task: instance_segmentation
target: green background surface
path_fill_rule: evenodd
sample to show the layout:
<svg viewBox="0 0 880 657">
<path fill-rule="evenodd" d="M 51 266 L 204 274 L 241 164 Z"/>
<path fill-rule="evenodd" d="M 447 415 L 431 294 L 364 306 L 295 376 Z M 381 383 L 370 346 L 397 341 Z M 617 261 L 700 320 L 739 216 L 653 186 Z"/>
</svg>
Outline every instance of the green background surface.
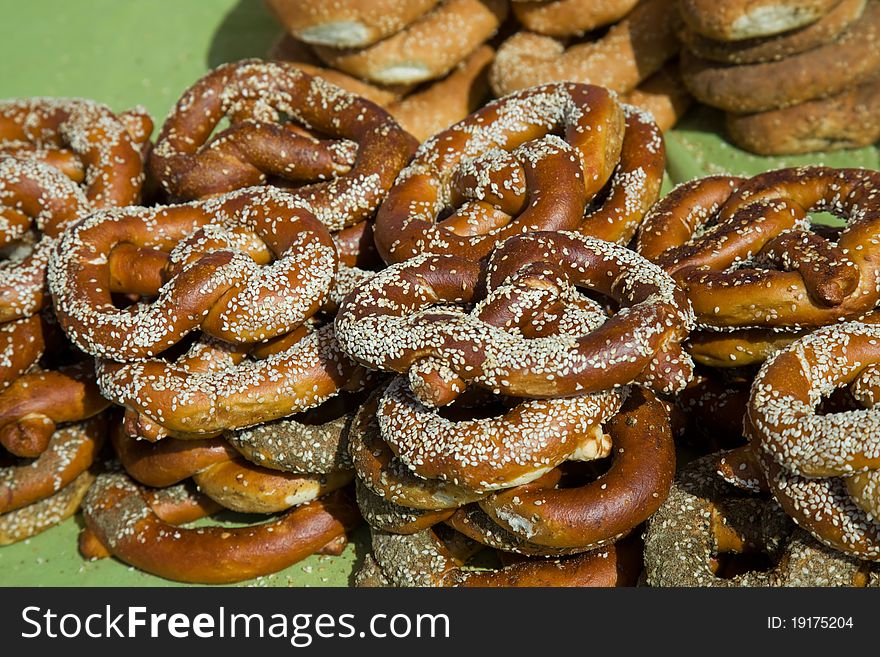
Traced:
<svg viewBox="0 0 880 657">
<path fill-rule="evenodd" d="M 43 95 L 88 97 L 105 103 L 118 111 L 138 104 L 148 108 L 158 125 L 183 91 L 209 68 L 238 58 L 263 56 L 280 30 L 259 0 L 37 0 L 28 2 L 1 0 L 3 26 L 0 35 L 0 98 Z M 176 584 L 145 574 L 112 559 L 85 563 L 75 550 L 79 523 L 73 519 L 30 540 L 0 549 L 0 585 L 113 586 L 171 586 Z M 816 154 L 782 159 L 754 157 L 723 141 L 719 113 L 698 107 L 667 137 L 669 178 L 675 183 L 708 173 L 750 174 L 781 166 L 808 164 L 879 167 L 876 148 L 830 154 Z M 360 529 L 342 557 L 313 556 L 277 574 L 242 583 L 255 586 L 347 586 L 366 548 L 367 532 Z"/>
</svg>

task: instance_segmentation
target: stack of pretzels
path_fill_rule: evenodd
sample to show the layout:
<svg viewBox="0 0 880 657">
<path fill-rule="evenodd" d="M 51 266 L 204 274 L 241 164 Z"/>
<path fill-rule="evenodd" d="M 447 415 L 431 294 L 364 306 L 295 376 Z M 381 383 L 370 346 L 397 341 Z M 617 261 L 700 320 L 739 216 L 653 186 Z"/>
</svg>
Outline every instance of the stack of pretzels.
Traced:
<svg viewBox="0 0 880 657">
<path fill-rule="evenodd" d="M 880 97 L 880 4 L 873 0 L 681 0 L 679 4 L 683 20 L 682 74 L 686 85 L 698 100 L 726 111 L 728 134 L 737 145 L 760 154 L 787 154 L 856 147 L 870 144 L 880 138 L 880 121 L 877 110 Z"/>
<path fill-rule="evenodd" d="M 266 0 L 268 6 L 286 30 L 270 51 L 271 58 L 288 61 L 383 106 L 410 132 L 422 141 L 467 116 L 493 94 L 498 98 L 538 84 L 568 81 L 601 85 L 625 95 L 625 101 L 651 113 L 663 130 L 670 128 L 688 107 L 690 97 L 681 82 L 675 61 L 679 46 L 675 30 L 674 0 L 649 0 L 639 5 L 638 0 L 615 0 L 598 3 L 591 0 L 448 0 L 363 2 L 359 0 L 324 3 L 307 0 Z M 608 25 L 613 25 L 607 35 L 598 36 Z"/>
<path fill-rule="evenodd" d="M 106 436 L 106 419 L 100 415 L 109 404 L 98 392 L 93 364 L 75 349 L 58 330 L 47 287 L 47 265 L 63 231 L 96 210 L 139 202 L 143 180 L 143 154 L 153 123 L 141 109 L 117 115 L 105 106 L 87 100 L 37 98 L 0 103 L 0 206 L 4 252 L 0 270 L 0 405 L 0 545 L 17 542 L 47 529 L 75 513 L 94 478 L 93 466 Z"/>
</svg>

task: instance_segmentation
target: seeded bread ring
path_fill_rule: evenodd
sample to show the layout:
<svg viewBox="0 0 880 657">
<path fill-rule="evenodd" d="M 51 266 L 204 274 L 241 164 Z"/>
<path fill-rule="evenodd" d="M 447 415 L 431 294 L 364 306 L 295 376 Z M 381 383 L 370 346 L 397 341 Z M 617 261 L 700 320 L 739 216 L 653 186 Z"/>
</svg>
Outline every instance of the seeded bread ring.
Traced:
<svg viewBox="0 0 880 657">
<path fill-rule="evenodd" d="M 810 101 L 790 107 L 751 114 L 728 114 L 726 120 L 727 131 L 732 142 L 741 148 L 763 155 L 783 155 L 856 148 L 872 144 L 880 138 L 880 79 L 876 79 L 826 98 Z"/>
<path fill-rule="evenodd" d="M 77 512 L 85 495 L 95 479 L 95 474 L 87 470 L 78 475 L 69 483 L 52 495 L 18 509 L 0 514 L 0 546 L 12 544 L 32 537 L 62 522 Z"/>
<path fill-rule="evenodd" d="M 354 503 L 347 491 L 339 490 L 308 504 L 290 510 L 280 517 L 261 524 L 236 528 L 220 526 L 199 527 L 195 529 L 181 528 L 160 519 L 149 503 L 147 490 L 137 485 L 122 473 L 101 474 L 86 496 L 83 507 L 83 519 L 99 543 L 122 561 L 147 572 L 172 580 L 197 583 L 231 583 L 276 572 L 316 552 L 361 522 Z"/>
<path fill-rule="evenodd" d="M 368 552 L 364 557 L 363 563 L 355 574 L 354 581 L 354 586 L 360 588 L 383 588 L 392 586 L 391 582 L 384 574 L 372 554 Z"/>
<path fill-rule="evenodd" d="M 630 91 L 658 70 L 679 51 L 680 45 L 675 30 L 677 19 L 676 0 L 648 0 L 643 2 L 599 39 L 569 46 L 554 38 L 524 31 L 516 33 L 499 46 L 490 75 L 490 81 L 496 96 L 504 96 L 536 85 L 564 81 L 593 84 L 622 93 Z"/>
<path fill-rule="evenodd" d="M 84 186 L 83 193 L 94 208 L 120 207 L 139 203 L 144 174 L 141 149 L 152 129 L 152 120 L 141 110 L 131 115 L 132 122 L 124 121 L 104 105 L 87 100 L 74 98 L 62 99 L 38 97 L 0 102 L 0 153 L 8 146 L 13 146 L 12 154 L 40 159 L 48 163 L 56 161 L 54 157 L 44 158 L 48 153 L 69 152 L 80 162 Z M 23 143 L 33 145 L 38 150 L 27 153 L 13 147 Z M 128 125 L 140 127 L 134 137 L 128 131 Z"/>
<path fill-rule="evenodd" d="M 691 93 L 702 103 L 736 113 L 753 113 L 793 106 L 809 101 L 839 94 L 850 88 L 866 82 L 880 74 L 880 3 L 871 1 L 860 19 L 836 41 L 779 61 L 738 66 L 729 66 L 703 60 L 686 50 L 682 54 L 682 76 Z"/>
<path fill-rule="evenodd" d="M 513 14 L 525 29 L 542 34 L 559 37 L 568 36 L 577 36 L 620 20 L 636 6 L 640 0 L 557 0 L 513 1 L 512 6 Z"/>
<path fill-rule="evenodd" d="M 358 506 L 366 522 L 372 527 L 384 531 L 402 534 L 408 534 L 421 531 L 447 519 L 456 511 L 452 509 L 436 510 L 427 510 L 415 509 L 396 504 L 372 492 L 359 478 L 355 482 L 356 495 Z"/>
<path fill-rule="evenodd" d="M 346 47 L 364 47 L 400 31 L 429 11 L 437 4 L 438 0 L 336 0 L 332 3 L 312 0 L 267 0 L 266 4 L 285 29 L 291 34 L 302 41 L 339 48 Z"/>
<path fill-rule="evenodd" d="M 708 455 L 687 465 L 676 479 L 669 496 L 659 510 L 649 521 L 645 536 L 645 565 L 648 585 L 664 587 L 699 586 L 735 587 L 746 586 L 880 586 L 880 575 L 875 568 L 822 546 L 806 533 L 794 527 L 772 500 L 744 494 L 723 481 L 717 474 L 718 455 Z M 776 565 L 771 570 L 746 572 L 730 578 L 719 577 L 715 571 L 717 557 L 721 554 L 753 553 L 757 551 L 766 553 Z"/>
<path fill-rule="evenodd" d="M 750 64 L 780 60 L 832 42 L 850 27 L 863 13 L 868 0 L 840 0 L 829 12 L 811 24 L 769 37 L 760 37 L 730 42 L 713 40 L 697 33 L 689 27 L 685 27 L 678 33 L 685 46 L 701 58 L 731 64 Z"/>
<path fill-rule="evenodd" d="M 384 84 L 416 83 L 443 77 L 469 54 L 494 35 L 507 13 L 507 3 L 502 0 L 444 0 L 441 4 L 392 36 L 364 48 L 345 49 L 316 46 L 315 53 L 327 65 L 363 79 Z"/>
<path fill-rule="evenodd" d="M 773 35 L 802 27 L 818 20 L 832 10 L 839 0 L 680 0 L 679 5 L 680 13 L 685 22 L 695 31 L 707 37 L 720 41 L 733 41 Z"/>
</svg>

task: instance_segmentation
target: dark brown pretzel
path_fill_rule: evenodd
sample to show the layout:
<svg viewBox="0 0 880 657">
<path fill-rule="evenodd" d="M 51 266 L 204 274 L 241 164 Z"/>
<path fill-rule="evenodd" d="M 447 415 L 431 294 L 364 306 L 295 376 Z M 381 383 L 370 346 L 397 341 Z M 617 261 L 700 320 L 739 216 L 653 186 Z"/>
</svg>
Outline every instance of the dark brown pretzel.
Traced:
<svg viewBox="0 0 880 657">
<path fill-rule="evenodd" d="M 182 97 L 161 131 L 151 155 L 150 170 L 174 199 L 192 199 L 266 182 L 267 174 L 298 183 L 325 180 L 297 191 L 319 219 L 335 232 L 370 217 L 415 147 L 415 140 L 399 127 L 390 115 L 374 104 L 286 64 L 245 60 L 218 67 L 191 87 Z M 319 140 L 294 130 L 298 124 L 331 140 Z M 230 127 L 213 136 L 214 129 L 225 116 L 231 120 Z M 281 121 L 284 113 L 297 123 Z"/>
<path fill-rule="evenodd" d="M 880 466 L 880 453 L 877 436 L 880 432 L 880 412 L 875 408 L 819 415 L 816 408 L 821 400 L 836 388 L 853 383 L 863 374 L 870 374 L 880 361 L 880 326 L 849 322 L 823 328 L 796 341 L 766 362 L 753 383 L 748 410 L 746 429 L 760 460 L 770 488 L 785 511 L 823 543 L 861 559 L 880 560 L 880 524 L 870 510 L 878 507 L 875 487 L 867 486 Z M 870 473 L 853 491 L 847 488 L 847 477 Z"/>
<path fill-rule="evenodd" d="M 35 458 L 44 452 L 57 428 L 58 424 L 81 421 L 96 415 L 109 406 L 109 401 L 102 397 L 96 384 L 94 366 L 90 360 L 76 365 L 62 367 L 54 371 L 43 371 L 26 374 L 18 378 L 7 388 L 0 393 L 0 443 L 11 453 L 21 457 Z"/>
<path fill-rule="evenodd" d="M 338 265 L 335 249 L 327 229 L 293 195 L 268 187 L 240 191 L 218 198 L 190 204 L 149 209 L 122 209 L 96 213 L 64 234 L 51 261 L 49 277 L 58 319 L 71 341 L 86 352 L 99 357 L 129 360 L 152 356 L 168 348 L 197 328 L 218 338 L 241 343 L 260 341 L 292 331 L 321 307 Z M 157 299 L 119 309 L 112 304 L 111 292 L 144 294 L 156 290 L 161 285 Z M 138 263 L 145 253 L 156 262 Z M 140 266 L 147 273 L 146 280 L 135 273 Z"/>
<path fill-rule="evenodd" d="M 280 570 L 314 553 L 358 524 L 360 519 L 348 492 L 339 490 L 308 504 L 292 509 L 277 519 L 256 525 L 237 528 L 214 526 L 186 529 L 162 520 L 151 507 L 147 492 L 124 475 L 115 473 L 101 475 L 86 496 L 83 508 L 83 518 L 99 543 L 117 558 L 144 571 L 172 580 L 200 583 L 224 583 L 241 581 Z"/>
<path fill-rule="evenodd" d="M 717 330 L 740 328 L 794 329 L 819 326 L 859 316 L 871 310 L 880 298 L 876 236 L 880 198 L 876 189 L 880 179 L 874 171 L 810 167 L 770 171 L 745 181 L 720 176 L 687 183 L 661 201 L 645 221 L 636 250 L 665 268 L 686 290 L 700 325 Z M 827 241 L 810 229 L 806 212 L 825 210 L 847 219 L 847 224 L 835 241 Z M 692 237 L 696 230 L 711 221 L 717 222 L 697 237 Z"/>
<path fill-rule="evenodd" d="M 673 389 L 686 383 L 689 359 L 681 353 L 679 342 L 686 336 L 692 321 L 684 294 L 666 274 L 629 250 L 600 240 L 567 233 L 534 233 L 509 239 L 490 259 L 487 279 L 490 290 L 501 286 L 521 269 L 531 266 L 562 270 L 573 285 L 584 286 L 620 302 L 626 309 L 587 334 L 525 339 L 515 331 L 479 319 L 478 315 L 431 305 L 474 303 L 480 278 L 478 266 L 467 259 L 450 256 L 420 256 L 384 270 L 347 297 L 340 308 L 335 323 L 338 340 L 347 354 L 369 367 L 409 373 L 418 383 L 414 390 L 422 401 L 447 404 L 462 381 L 478 384 L 497 393 L 536 398 L 578 395 L 627 384 L 644 375 L 649 385 Z M 682 359 L 681 375 L 669 381 L 662 370 L 654 370 L 658 353 Z"/>
<path fill-rule="evenodd" d="M 42 319 L 38 314 L 26 318 L 0 324 L 0 389 L 7 387 L 13 381 L 30 369 L 41 357 L 45 348 L 44 328 Z"/>
<path fill-rule="evenodd" d="M 795 527 L 772 500 L 754 495 L 745 495 L 723 481 L 715 471 L 719 463 L 718 455 L 709 455 L 687 465 L 677 478 L 666 501 L 649 521 L 645 537 L 645 563 L 647 582 L 650 586 L 716 586 L 720 587 L 759 586 L 880 586 L 880 575 L 876 567 L 822 546 L 805 532 Z M 771 560 L 772 568 L 739 572 L 724 567 L 724 557 L 732 554 L 753 555 L 762 553 Z"/>
<path fill-rule="evenodd" d="M 152 120 L 141 109 L 117 116 L 104 105 L 81 99 L 31 98 L 0 102 L 0 154 L 8 153 L 54 165 L 77 182 L 84 182 L 86 199 L 96 208 L 120 207 L 139 202 L 143 174 L 141 150 L 152 130 Z"/>
<path fill-rule="evenodd" d="M 537 87 L 497 100 L 425 142 L 400 176 L 377 214 L 375 233 L 377 247 L 385 262 L 398 262 L 423 252 L 447 253 L 475 259 L 486 256 L 502 239 L 529 230 L 567 230 L 579 227 L 587 204 L 606 184 L 619 160 L 625 127 L 623 111 L 612 95 L 601 87 L 560 83 Z"/>
</svg>

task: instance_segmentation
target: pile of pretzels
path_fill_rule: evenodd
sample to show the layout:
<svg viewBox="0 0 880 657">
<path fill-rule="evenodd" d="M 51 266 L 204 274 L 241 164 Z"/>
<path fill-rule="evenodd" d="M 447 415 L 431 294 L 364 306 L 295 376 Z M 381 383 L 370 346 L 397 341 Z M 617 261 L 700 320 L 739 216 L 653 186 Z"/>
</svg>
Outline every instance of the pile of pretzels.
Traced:
<svg viewBox="0 0 880 657">
<path fill-rule="evenodd" d="M 0 102 L 0 207 L 2 214 L 0 417 L 0 544 L 25 540 L 82 510 L 79 550 L 86 559 L 113 558 L 161 578 L 194 583 L 238 582 L 277 572 L 313 554 L 341 555 L 352 531 L 367 522 L 370 549 L 354 577 L 361 586 L 480 586 L 785 585 L 878 585 L 880 488 L 875 400 L 880 398 L 880 172 L 818 167 L 772 171 L 750 178 L 716 176 L 685 183 L 663 198 L 664 138 L 655 118 L 604 86 L 556 81 L 512 91 L 420 141 L 386 109 L 290 62 L 249 59 L 221 65 L 187 88 L 151 142 L 152 120 L 140 109 L 118 113 L 86 100 L 38 98 Z M 303 38 L 380 37 L 404 29 L 385 14 L 372 28 L 302 26 Z M 831 212 L 844 226 L 816 224 L 814 212 Z M 694 449 L 705 455 L 681 468 Z"/>
<path fill-rule="evenodd" d="M 873 0 L 680 0 L 679 5 L 683 21 L 682 75 L 689 90 L 701 102 L 726 111 L 728 134 L 734 143 L 754 153 L 780 155 L 866 146 L 880 139 L 880 122 L 877 111 L 880 93 L 880 4 Z"/>
<path fill-rule="evenodd" d="M 422 140 L 466 117 L 488 100 L 540 84 L 568 81 L 600 85 L 622 94 L 627 102 L 653 114 L 663 131 L 673 126 L 691 103 L 677 70 L 678 39 L 675 0 L 536 0 L 385 0 L 378 2 L 339 0 L 329 3 L 312 0 L 266 0 L 266 5 L 285 30 L 269 51 L 270 58 L 288 61 L 385 107 L 409 133 Z"/>
</svg>

